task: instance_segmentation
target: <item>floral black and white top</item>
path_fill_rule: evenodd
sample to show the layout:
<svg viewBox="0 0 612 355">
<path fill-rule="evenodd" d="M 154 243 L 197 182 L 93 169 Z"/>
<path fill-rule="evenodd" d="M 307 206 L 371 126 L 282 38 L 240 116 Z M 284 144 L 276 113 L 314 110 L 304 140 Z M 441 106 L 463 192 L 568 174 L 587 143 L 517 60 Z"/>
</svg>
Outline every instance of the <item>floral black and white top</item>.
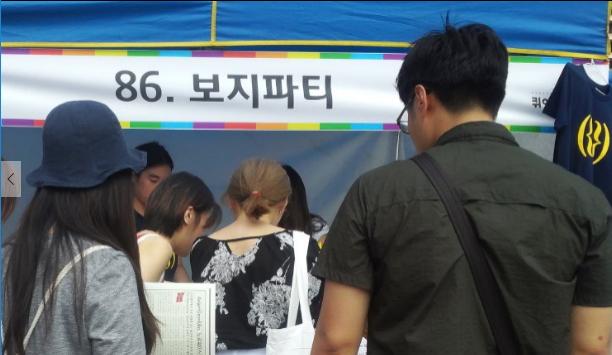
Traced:
<svg viewBox="0 0 612 355">
<path fill-rule="evenodd" d="M 266 347 L 268 329 L 286 328 L 294 261 L 293 239 L 292 231 L 285 230 L 265 236 L 241 238 L 240 240 L 249 239 L 257 239 L 256 244 L 244 254 L 239 256 L 232 253 L 226 241 L 217 241 L 206 236 L 198 238 L 193 246 L 190 258 L 194 282 L 208 282 L 216 284 L 216 317 L 217 351 L 232 349 L 257 349 Z M 318 318 L 322 296 L 322 280 L 309 274 L 309 298 L 311 311 L 314 321 Z M 311 238 L 308 250 L 308 263 L 309 273 L 316 262 L 319 250 L 315 240 Z"/>
</svg>

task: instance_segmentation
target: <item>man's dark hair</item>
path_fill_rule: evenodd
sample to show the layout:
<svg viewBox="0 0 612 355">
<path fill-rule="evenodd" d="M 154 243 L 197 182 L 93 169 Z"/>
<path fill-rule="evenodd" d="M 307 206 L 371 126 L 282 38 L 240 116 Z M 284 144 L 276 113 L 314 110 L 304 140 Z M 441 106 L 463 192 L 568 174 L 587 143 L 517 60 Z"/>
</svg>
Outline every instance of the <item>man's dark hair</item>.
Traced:
<svg viewBox="0 0 612 355">
<path fill-rule="evenodd" d="M 145 169 L 155 166 L 166 165 L 170 167 L 170 170 L 173 170 L 174 166 L 173 161 L 167 150 L 162 145 L 155 141 L 145 143 L 138 146 L 135 149 L 142 151 L 147 153 L 147 163 Z"/>
<path fill-rule="evenodd" d="M 508 67 L 508 56 L 507 49 L 495 32 L 488 26 L 481 24 L 472 24 L 457 28 L 447 23 L 443 32 L 432 32 L 416 41 L 404 60 L 396 81 L 400 98 L 406 105 L 410 104 L 414 94 L 414 87 L 420 84 L 435 95 L 446 109 L 453 113 L 458 113 L 475 106 L 479 106 L 495 117 L 504 98 Z"/>
</svg>

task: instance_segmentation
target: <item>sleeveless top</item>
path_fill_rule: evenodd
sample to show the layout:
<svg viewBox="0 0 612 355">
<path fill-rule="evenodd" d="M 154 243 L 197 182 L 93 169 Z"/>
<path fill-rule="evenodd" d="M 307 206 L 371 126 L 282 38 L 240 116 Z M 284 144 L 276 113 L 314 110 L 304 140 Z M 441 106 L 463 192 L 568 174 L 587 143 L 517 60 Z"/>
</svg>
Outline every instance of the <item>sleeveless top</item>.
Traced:
<svg viewBox="0 0 612 355">
<path fill-rule="evenodd" d="M 205 236 L 197 239 L 192 249 L 191 256 L 192 277 L 194 282 L 216 283 L 216 317 L 217 351 L 232 349 L 257 349 L 266 347 L 268 329 L 276 329 L 286 327 L 294 260 L 293 240 L 292 231 L 284 230 L 263 236 L 241 238 L 228 241 L 215 240 Z M 309 290 L 308 295 L 313 320 L 318 319 L 322 295 L 322 280 L 310 275 L 310 271 L 316 262 L 319 251 L 316 241 L 310 238 L 307 259 L 309 273 Z M 256 239 L 255 245 L 241 256 L 233 254 L 229 246 L 233 241 Z"/>
<path fill-rule="evenodd" d="M 162 282 L 166 280 L 173 280 L 177 267 L 177 256 L 173 251 L 171 256 L 167 263 L 165 270 L 160 276 L 159 282 Z M 138 244 L 145 240 L 155 236 L 163 237 L 155 232 L 144 230 L 137 233 L 137 240 Z"/>
</svg>

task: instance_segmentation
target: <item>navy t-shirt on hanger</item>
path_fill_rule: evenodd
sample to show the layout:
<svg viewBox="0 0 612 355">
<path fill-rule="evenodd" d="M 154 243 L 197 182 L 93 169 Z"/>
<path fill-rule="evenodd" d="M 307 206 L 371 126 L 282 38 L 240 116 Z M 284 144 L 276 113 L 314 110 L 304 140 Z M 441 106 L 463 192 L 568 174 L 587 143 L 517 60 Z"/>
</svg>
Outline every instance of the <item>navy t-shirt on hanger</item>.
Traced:
<svg viewBox="0 0 612 355">
<path fill-rule="evenodd" d="M 581 176 L 603 190 L 608 200 L 612 202 L 612 155 L 611 151 L 612 109 L 612 93 L 609 85 L 600 85 L 593 81 L 587 74 L 584 67 L 568 63 L 564 68 L 560 77 L 544 109 L 544 113 L 555 118 L 556 139 L 554 153 L 554 162 Z"/>
</svg>

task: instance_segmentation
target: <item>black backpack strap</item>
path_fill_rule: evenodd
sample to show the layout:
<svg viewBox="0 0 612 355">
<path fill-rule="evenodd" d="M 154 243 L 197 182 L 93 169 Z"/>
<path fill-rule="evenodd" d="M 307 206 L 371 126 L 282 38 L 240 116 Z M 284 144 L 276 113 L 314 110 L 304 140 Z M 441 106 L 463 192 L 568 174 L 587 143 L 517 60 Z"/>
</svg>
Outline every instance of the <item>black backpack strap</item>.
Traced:
<svg viewBox="0 0 612 355">
<path fill-rule="evenodd" d="M 518 339 L 513 328 L 509 313 L 498 284 L 487 261 L 484 251 L 477 238 L 477 234 L 464 208 L 450 182 L 434 159 L 427 152 L 411 158 L 423 172 L 432 184 L 444 205 L 466 256 L 482 304 L 500 355 L 520 355 Z"/>
</svg>

